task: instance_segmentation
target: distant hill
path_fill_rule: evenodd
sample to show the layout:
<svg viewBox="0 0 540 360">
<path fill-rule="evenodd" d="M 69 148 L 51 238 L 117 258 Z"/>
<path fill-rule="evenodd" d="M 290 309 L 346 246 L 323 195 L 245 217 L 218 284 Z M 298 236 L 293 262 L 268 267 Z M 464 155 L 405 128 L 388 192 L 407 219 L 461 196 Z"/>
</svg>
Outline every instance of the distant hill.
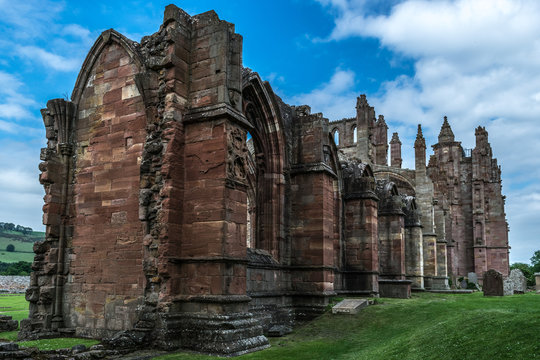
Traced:
<svg viewBox="0 0 540 360">
<path fill-rule="evenodd" d="M 32 262 L 34 257 L 33 248 L 34 242 L 44 240 L 45 236 L 45 232 L 38 232 L 34 231 L 30 228 L 12 224 L 0 222 L 0 262 L 8 263 L 12 263 L 20 261 Z"/>
</svg>

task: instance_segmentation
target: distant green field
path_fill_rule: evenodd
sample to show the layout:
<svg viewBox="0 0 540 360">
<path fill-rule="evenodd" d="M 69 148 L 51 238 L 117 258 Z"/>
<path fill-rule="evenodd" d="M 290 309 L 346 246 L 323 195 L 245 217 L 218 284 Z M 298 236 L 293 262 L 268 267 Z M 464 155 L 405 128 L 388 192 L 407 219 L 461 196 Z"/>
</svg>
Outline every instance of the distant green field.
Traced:
<svg viewBox="0 0 540 360">
<path fill-rule="evenodd" d="M 33 232 L 29 234 L 23 234 L 19 232 L 13 231 L 0 230 L 0 262 L 11 263 L 21 261 L 32 262 L 34 257 L 33 248 L 34 242 L 43 240 L 45 236 L 45 232 Z M 15 247 L 15 252 L 10 252 L 6 251 L 7 246 L 11 244 Z"/>
</svg>

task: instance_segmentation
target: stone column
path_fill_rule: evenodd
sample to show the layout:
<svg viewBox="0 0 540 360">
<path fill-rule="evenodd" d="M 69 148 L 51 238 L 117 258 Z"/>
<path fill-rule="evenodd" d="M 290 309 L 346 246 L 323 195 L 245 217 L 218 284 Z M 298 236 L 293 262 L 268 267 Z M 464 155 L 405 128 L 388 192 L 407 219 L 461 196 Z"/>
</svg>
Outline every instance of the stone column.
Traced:
<svg viewBox="0 0 540 360">
<path fill-rule="evenodd" d="M 447 242 L 444 240 L 438 240 L 436 244 L 437 268 L 437 276 L 433 276 L 433 282 L 432 289 L 445 290 L 449 289 L 448 279 L 447 264 Z"/>
<path fill-rule="evenodd" d="M 309 318 L 319 314 L 323 311 L 328 303 L 329 296 L 335 296 L 334 285 L 334 220 L 336 212 L 334 196 L 336 190 L 333 185 L 337 175 L 326 160 L 326 155 L 323 149 L 329 146 L 328 123 L 320 114 L 310 114 L 309 107 L 297 109 L 295 123 L 297 136 L 293 141 L 297 157 L 291 171 L 291 198 L 292 214 L 290 222 L 291 236 L 291 282 L 294 305 L 297 311 L 297 316 Z"/>
<path fill-rule="evenodd" d="M 394 183 L 383 180 L 377 182 L 377 195 L 380 199 L 378 208 L 379 220 L 378 228 L 379 240 L 379 264 L 380 272 L 379 287 L 380 295 L 384 297 L 393 297 L 406 298 L 410 297 L 411 285 L 411 280 L 406 280 L 405 271 L 405 247 L 404 224 L 403 202 Z"/>
<path fill-rule="evenodd" d="M 415 199 L 410 196 L 404 196 L 405 228 L 405 262 L 406 278 L 412 281 L 412 289 L 420 290 L 424 290 L 424 276 L 423 253 L 423 248 L 422 225 L 420 221 L 420 211 L 417 209 Z"/>
<path fill-rule="evenodd" d="M 377 194 L 380 200 L 378 209 L 379 221 L 378 229 L 379 241 L 379 254 L 380 276 L 385 279 L 405 280 L 405 253 L 404 230 L 404 214 L 402 210 L 402 198 L 397 194 L 397 189 L 393 183 L 385 181 L 377 181 Z"/>
<path fill-rule="evenodd" d="M 344 253 L 345 265 L 343 273 L 344 292 L 352 294 L 378 295 L 378 274 L 379 276 L 377 205 L 378 199 L 375 193 L 375 184 L 373 176 L 366 171 L 370 168 L 365 163 L 352 163 L 342 165 L 344 185 L 344 219 L 345 223 L 344 236 Z"/>
<path fill-rule="evenodd" d="M 423 236 L 423 253 L 424 275 L 424 287 L 427 289 L 433 289 L 433 278 L 437 276 L 437 234 L 424 233 Z"/>
<path fill-rule="evenodd" d="M 262 327 L 248 310 L 248 304 L 252 299 L 246 295 L 247 247 L 246 243 L 247 223 L 246 134 L 251 127 L 242 112 L 241 90 L 242 86 L 242 37 L 234 32 L 234 25 L 219 19 L 215 12 L 210 11 L 189 19 L 187 27 L 179 27 L 174 51 L 170 56 L 174 61 L 179 55 L 189 62 L 189 111 L 181 118 L 184 125 L 184 189 L 182 238 L 178 245 L 179 256 L 168 260 L 177 264 L 180 270 L 178 276 L 170 279 L 168 287 L 178 291 L 170 294 L 173 298 L 171 309 L 168 328 L 180 330 L 180 345 L 184 348 L 210 353 L 231 356 L 257 350 L 268 346 L 268 342 L 262 333 Z M 171 4 L 165 11 L 165 23 L 184 23 L 187 15 Z M 174 70 L 185 76 L 188 72 L 179 61 Z M 171 87 L 173 91 L 184 92 L 183 88 Z M 191 46 L 189 53 L 185 50 L 185 46 Z M 183 31 L 192 31 L 185 37 Z"/>
<path fill-rule="evenodd" d="M 215 118 L 208 118 L 209 112 L 202 112 L 200 121 L 192 114 L 186 127 L 185 156 L 186 160 L 185 187 L 190 190 L 185 199 L 183 240 L 180 245 L 181 256 L 176 260 L 181 268 L 181 275 L 176 286 L 181 290 L 174 300 L 180 314 L 178 319 L 181 330 L 181 343 L 183 347 L 211 353 L 233 355 L 266 347 L 268 343 L 262 332 L 262 328 L 248 311 L 248 304 L 251 299 L 246 293 L 246 266 L 247 262 L 246 239 L 247 186 L 245 182 L 246 176 L 244 169 L 246 132 L 242 127 L 242 117 L 236 118 L 234 122 L 224 114 L 215 113 Z M 192 201 L 196 197 L 198 206 L 192 206 Z"/>
<path fill-rule="evenodd" d="M 40 182 L 45 189 L 43 222 L 46 226 L 45 241 L 36 243 L 34 247 L 35 257 L 32 266 L 33 271 L 31 275 L 30 285 L 26 292 L 26 299 L 29 303 L 29 318 L 21 321 L 21 331 L 18 337 L 25 338 L 32 336 L 50 336 L 64 326 L 63 302 L 64 298 L 64 286 L 69 269 L 65 265 L 66 244 L 71 231 L 69 198 L 71 191 L 71 184 L 73 141 L 72 131 L 75 118 L 75 106 L 72 102 L 61 99 L 54 99 L 47 102 L 47 108 L 41 110 L 46 130 L 47 148 L 41 149 Z"/>
</svg>

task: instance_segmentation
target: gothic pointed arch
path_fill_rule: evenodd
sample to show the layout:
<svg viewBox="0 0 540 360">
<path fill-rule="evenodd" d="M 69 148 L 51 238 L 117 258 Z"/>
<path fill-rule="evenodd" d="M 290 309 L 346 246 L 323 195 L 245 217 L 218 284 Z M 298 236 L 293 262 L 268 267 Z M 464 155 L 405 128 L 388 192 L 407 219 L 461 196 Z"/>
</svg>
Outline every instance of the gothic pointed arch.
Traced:
<svg viewBox="0 0 540 360">
<path fill-rule="evenodd" d="M 91 72 L 105 48 L 112 43 L 118 44 L 130 57 L 139 69 L 142 69 L 143 65 L 143 61 L 138 49 L 139 44 L 129 39 L 112 28 L 101 33 L 90 50 L 82 66 L 77 78 L 71 97 L 71 101 L 77 105 L 79 104 L 84 90 L 90 77 Z M 142 93 L 142 88 L 138 90 Z"/>
<path fill-rule="evenodd" d="M 248 213 L 251 209 L 249 234 L 251 230 L 250 245 L 268 252 L 277 260 L 284 254 L 285 222 L 285 178 L 288 167 L 288 160 L 286 154 L 286 147 L 285 130 L 281 113 L 274 94 L 268 83 L 263 83 L 258 74 L 245 70 L 243 78 L 243 111 L 248 121 L 253 126 L 249 131 L 251 140 L 249 155 L 252 159 L 247 162 L 252 166 L 249 182 L 250 186 L 247 192 L 249 205 Z"/>
</svg>

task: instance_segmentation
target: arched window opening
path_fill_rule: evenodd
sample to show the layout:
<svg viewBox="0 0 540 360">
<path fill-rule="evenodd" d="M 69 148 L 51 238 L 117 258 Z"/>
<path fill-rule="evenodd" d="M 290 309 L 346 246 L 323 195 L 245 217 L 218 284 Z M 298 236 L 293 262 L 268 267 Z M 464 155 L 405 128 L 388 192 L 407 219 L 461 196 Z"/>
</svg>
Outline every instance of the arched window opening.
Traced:
<svg viewBox="0 0 540 360">
<path fill-rule="evenodd" d="M 334 129 L 333 131 L 333 135 L 334 141 L 337 146 L 339 146 L 339 142 L 340 140 L 339 135 L 339 131 L 338 129 Z"/>
<path fill-rule="evenodd" d="M 246 214 L 247 218 L 246 227 L 247 232 L 246 241 L 248 248 L 256 248 L 256 232 L 257 220 L 256 216 L 257 192 L 257 172 L 255 156 L 254 140 L 252 134 L 248 131 L 247 136 L 246 145 L 248 150 L 247 157 L 247 178 L 248 182 Z"/>
<path fill-rule="evenodd" d="M 353 143 L 356 144 L 358 139 L 356 138 L 358 137 L 357 132 L 357 128 L 355 124 L 352 128 L 353 138 Z"/>
</svg>

